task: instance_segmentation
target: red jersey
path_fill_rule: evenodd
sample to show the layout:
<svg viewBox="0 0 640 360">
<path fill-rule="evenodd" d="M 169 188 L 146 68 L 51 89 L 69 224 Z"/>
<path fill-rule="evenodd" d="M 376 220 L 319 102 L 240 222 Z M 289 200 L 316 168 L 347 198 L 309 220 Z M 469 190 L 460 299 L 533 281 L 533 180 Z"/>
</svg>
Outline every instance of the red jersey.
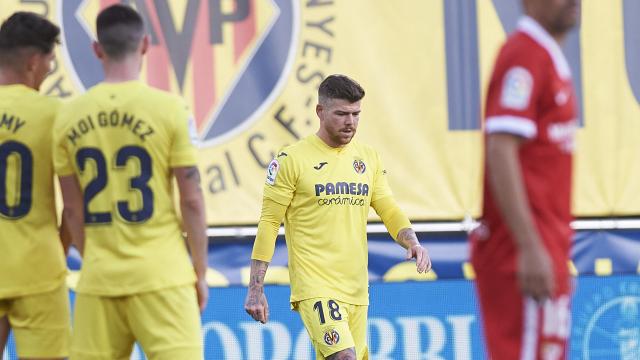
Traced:
<svg viewBox="0 0 640 360">
<path fill-rule="evenodd" d="M 571 209 L 572 156 L 574 145 L 574 137 L 577 127 L 577 116 L 576 99 L 568 63 L 556 41 L 533 19 L 526 17 L 519 22 L 518 29 L 503 46 L 497 58 L 487 94 L 485 129 L 486 134 L 497 133 L 508 133 L 527 138 L 519 149 L 519 161 L 530 207 L 537 228 L 559 274 L 568 274 L 567 264 L 573 232 L 569 225 L 572 219 Z M 514 272 L 516 268 L 516 251 L 515 242 L 498 208 L 488 182 L 488 170 L 485 165 L 484 198 L 482 224 L 472 235 L 472 258 L 476 269 L 489 265 L 492 270 Z"/>
</svg>

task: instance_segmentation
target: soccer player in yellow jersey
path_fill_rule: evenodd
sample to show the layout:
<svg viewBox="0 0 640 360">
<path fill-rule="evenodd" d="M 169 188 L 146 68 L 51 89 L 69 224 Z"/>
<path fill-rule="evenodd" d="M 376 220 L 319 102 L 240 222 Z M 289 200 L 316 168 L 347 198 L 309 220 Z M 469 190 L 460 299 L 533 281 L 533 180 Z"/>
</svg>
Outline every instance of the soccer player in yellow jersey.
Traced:
<svg viewBox="0 0 640 360">
<path fill-rule="evenodd" d="M 367 359 L 368 355 L 366 335 L 368 300 L 368 258 L 366 225 L 370 206 L 374 208 L 395 240 L 407 250 L 407 258 L 415 258 L 418 273 L 428 272 L 431 264 L 427 251 L 421 246 L 409 221 L 393 200 L 379 156 L 375 150 L 352 139 L 357 129 L 364 90 L 354 80 L 342 75 L 332 75 L 325 79 L 319 87 L 316 112 L 320 120 L 320 128 L 317 133 L 281 150 L 269 166 L 264 192 L 262 211 L 252 255 L 250 282 L 244 308 L 255 320 L 265 323 L 269 316 L 268 304 L 263 290 L 265 273 L 272 256 L 279 227 L 283 217 L 289 257 L 289 269 L 291 285 L 291 305 L 300 315 L 315 348 L 318 359 Z"/>
<path fill-rule="evenodd" d="M 58 100 L 39 94 L 38 90 L 51 68 L 54 46 L 58 42 L 59 28 L 41 16 L 26 12 L 18 12 L 9 17 L 0 28 L 0 255 L 0 299 L 1 355 L 9 326 L 13 327 L 19 358 L 44 359 L 63 358 L 68 355 L 70 324 L 68 293 L 65 283 L 66 269 L 63 246 L 60 241 L 55 210 L 53 161 L 50 153 L 54 118 L 59 106 Z M 70 240 L 63 237 L 63 243 Z"/>
<path fill-rule="evenodd" d="M 182 100 L 176 96 L 150 88 L 138 80 L 143 58 L 149 43 L 141 16 L 129 6 L 113 5 L 101 11 L 97 18 L 97 40 L 93 48 L 104 68 L 105 80 L 81 96 L 62 106 L 54 127 L 54 155 L 56 172 L 61 176 L 61 187 L 65 206 L 74 210 L 70 225 L 73 240 L 83 256 L 74 311 L 74 332 L 71 349 L 71 359 L 129 359 L 134 341 L 138 342 L 150 360 L 202 359 L 203 355 L 199 310 L 203 310 L 208 300 L 208 288 L 205 280 L 207 245 L 204 205 L 196 161 L 196 151 L 189 128 L 193 121 Z M 172 179 L 176 176 L 184 228 L 187 234 L 188 250 L 182 237 L 181 224 L 173 202 Z"/>
</svg>

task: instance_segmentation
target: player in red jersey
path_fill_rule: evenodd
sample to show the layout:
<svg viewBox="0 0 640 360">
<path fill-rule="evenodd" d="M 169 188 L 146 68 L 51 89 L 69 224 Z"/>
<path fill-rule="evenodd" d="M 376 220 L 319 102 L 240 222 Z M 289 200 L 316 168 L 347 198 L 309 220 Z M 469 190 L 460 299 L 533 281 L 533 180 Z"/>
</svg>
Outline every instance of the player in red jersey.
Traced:
<svg viewBox="0 0 640 360">
<path fill-rule="evenodd" d="M 471 234 L 472 260 L 477 276 L 477 285 L 489 354 L 492 359 L 536 359 L 553 360 L 566 358 L 570 324 L 570 298 L 572 289 L 568 265 L 572 234 L 570 204 L 574 136 L 577 126 L 576 96 L 571 81 L 571 71 L 560 47 L 568 32 L 578 21 L 580 0 L 523 0 L 526 16 L 519 21 L 518 28 L 502 48 L 497 58 L 487 94 L 485 127 L 486 135 L 486 158 L 482 224 Z"/>
</svg>

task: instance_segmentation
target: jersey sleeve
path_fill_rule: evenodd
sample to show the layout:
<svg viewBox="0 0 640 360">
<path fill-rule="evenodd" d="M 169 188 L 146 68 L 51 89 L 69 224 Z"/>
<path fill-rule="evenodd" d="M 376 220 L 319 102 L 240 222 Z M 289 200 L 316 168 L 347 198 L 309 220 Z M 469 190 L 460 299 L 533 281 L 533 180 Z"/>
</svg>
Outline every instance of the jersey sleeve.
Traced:
<svg viewBox="0 0 640 360">
<path fill-rule="evenodd" d="M 59 176 L 65 176 L 72 175 L 75 171 L 72 163 L 72 159 L 69 147 L 69 143 L 65 135 L 65 124 L 63 110 L 59 110 L 54 121 L 53 131 L 52 152 L 55 173 Z"/>
<path fill-rule="evenodd" d="M 193 166 L 197 164 L 196 146 L 197 144 L 197 132 L 194 118 L 190 113 L 186 105 L 181 103 L 175 117 L 175 123 L 174 134 L 170 154 L 170 167 L 174 168 L 176 167 Z"/>
<path fill-rule="evenodd" d="M 372 203 L 386 197 L 392 196 L 391 190 L 388 184 L 387 178 L 386 176 L 387 172 L 378 153 L 375 151 L 373 156 L 376 162 L 373 186 L 373 191 L 371 201 Z"/>
<path fill-rule="evenodd" d="M 489 134 L 494 133 L 507 133 L 530 139 L 537 135 L 537 121 L 538 117 L 537 106 L 543 85 L 544 77 L 542 73 L 542 60 L 534 54 L 527 54 L 517 49 L 508 49 L 501 52 L 495 66 L 487 97 L 485 132 Z"/>
<path fill-rule="evenodd" d="M 400 208 L 392 197 L 387 197 L 371 203 L 371 205 L 380 217 L 388 231 L 394 240 L 397 240 L 397 236 L 402 229 L 411 228 L 411 222 Z"/>
<path fill-rule="evenodd" d="M 264 187 L 264 198 L 268 198 L 282 205 L 288 206 L 292 199 L 295 191 L 298 178 L 295 161 L 286 149 L 280 151 L 268 166 L 266 179 Z"/>
<path fill-rule="evenodd" d="M 268 262 L 271 262 L 275 248 L 275 244 L 281 223 L 286 211 L 287 207 L 266 197 L 263 201 L 261 215 L 253 248 L 251 258 L 257 260 Z"/>
</svg>

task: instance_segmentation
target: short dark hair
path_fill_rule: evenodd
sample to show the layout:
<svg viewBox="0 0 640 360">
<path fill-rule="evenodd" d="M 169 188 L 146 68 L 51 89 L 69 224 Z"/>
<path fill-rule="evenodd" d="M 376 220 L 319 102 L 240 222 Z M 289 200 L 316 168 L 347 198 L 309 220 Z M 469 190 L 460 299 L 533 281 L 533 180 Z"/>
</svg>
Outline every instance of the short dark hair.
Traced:
<svg viewBox="0 0 640 360">
<path fill-rule="evenodd" d="M 52 52 L 54 47 L 59 41 L 60 28 L 45 18 L 37 14 L 30 12 L 16 12 L 3 22 L 0 28 L 0 65 L 10 65 L 15 64 L 22 59 L 23 50 L 32 49 L 44 54 L 48 54 Z"/>
<path fill-rule="evenodd" d="M 364 89 L 354 80 L 344 75 L 335 74 L 329 76 L 323 80 L 318 89 L 318 99 L 319 103 L 324 103 L 330 99 L 340 99 L 349 101 L 350 103 L 354 103 L 360 100 L 364 97 L 365 93 Z"/>
<path fill-rule="evenodd" d="M 107 56 L 112 59 L 117 60 L 121 59 L 127 55 L 136 51 L 145 33 L 144 22 L 141 16 L 132 8 L 128 6 L 120 4 L 116 4 L 108 7 L 101 11 L 97 18 L 97 37 L 99 42 Z"/>
</svg>

